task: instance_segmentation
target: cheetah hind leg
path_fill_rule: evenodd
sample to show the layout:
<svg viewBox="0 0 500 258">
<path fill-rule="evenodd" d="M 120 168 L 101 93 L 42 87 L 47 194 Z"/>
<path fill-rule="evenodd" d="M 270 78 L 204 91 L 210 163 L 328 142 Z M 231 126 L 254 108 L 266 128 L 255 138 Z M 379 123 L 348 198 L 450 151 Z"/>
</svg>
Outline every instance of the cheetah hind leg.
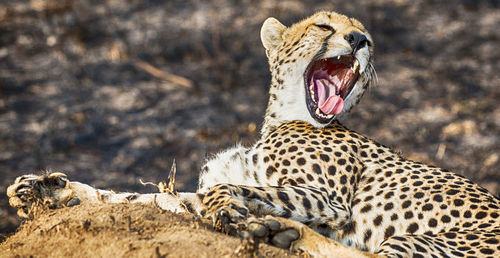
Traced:
<svg viewBox="0 0 500 258">
<path fill-rule="evenodd" d="M 247 231 L 242 231 L 238 234 L 244 238 L 251 238 L 257 241 L 267 243 L 282 248 L 291 250 L 293 252 L 305 253 L 314 257 L 380 257 L 377 255 L 361 251 L 357 249 L 340 244 L 340 243 L 323 236 L 313 230 L 309 227 L 297 221 L 268 215 L 268 216 L 259 219 L 253 218 L 248 219 L 247 224 Z"/>
<path fill-rule="evenodd" d="M 82 203 L 138 203 L 154 205 L 164 210 L 178 213 L 187 212 L 199 214 L 203 208 L 200 198 L 203 196 L 195 193 L 178 193 L 174 191 L 173 185 L 169 185 L 166 191 L 159 193 L 144 194 L 132 193 L 117 193 L 107 190 L 97 189 L 89 185 L 74 181 L 69 181 L 65 174 L 57 172 L 40 175 L 35 175 L 31 174 L 18 177 L 13 184 L 7 188 L 7 194 L 9 198 L 9 204 L 13 207 L 18 209 L 18 216 L 32 219 L 36 214 L 38 210 L 46 208 L 54 209 L 73 206 Z"/>
<path fill-rule="evenodd" d="M 65 174 L 57 172 L 49 174 L 39 175 L 28 174 L 16 178 L 15 182 L 7 188 L 7 195 L 9 198 L 9 204 L 13 207 L 18 209 L 17 213 L 20 217 L 27 218 L 32 218 L 36 207 L 60 208 L 66 206 L 73 206 L 80 203 L 80 199 L 76 196 L 73 188 L 67 179 Z"/>
</svg>

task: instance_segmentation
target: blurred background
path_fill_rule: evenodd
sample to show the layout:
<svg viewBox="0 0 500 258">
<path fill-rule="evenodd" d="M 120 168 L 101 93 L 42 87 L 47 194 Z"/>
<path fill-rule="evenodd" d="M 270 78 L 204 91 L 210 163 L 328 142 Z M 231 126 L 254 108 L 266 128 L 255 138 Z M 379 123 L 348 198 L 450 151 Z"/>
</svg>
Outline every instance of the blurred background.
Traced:
<svg viewBox="0 0 500 258">
<path fill-rule="evenodd" d="M 378 86 L 371 88 L 359 105 L 344 122 L 349 127 L 399 151 L 410 158 L 453 170 L 470 178 L 496 195 L 500 193 L 500 7 L 500 1 L 490 0 L 402 0 L 296 1 L 292 0 L 240 1 L 214 0 L 203 1 L 115 0 L 4 0 L 0 5 L 0 233 L 4 236 L 15 230 L 20 221 L 9 206 L 5 191 L 17 176 L 26 173 L 39 173 L 46 170 L 65 172 L 71 180 L 81 181 L 97 187 L 125 191 L 151 192 L 157 189 L 139 184 L 139 179 L 154 182 L 166 179 L 173 159 L 177 161 L 177 188 L 191 192 L 196 189 L 198 171 L 202 161 L 207 155 L 240 142 L 250 144 L 258 137 L 267 101 L 268 84 L 270 77 L 264 52 L 259 36 L 260 25 L 270 15 L 289 25 L 319 10 L 333 10 L 358 18 L 370 31 L 375 41 L 375 64 L 379 80 Z"/>
</svg>

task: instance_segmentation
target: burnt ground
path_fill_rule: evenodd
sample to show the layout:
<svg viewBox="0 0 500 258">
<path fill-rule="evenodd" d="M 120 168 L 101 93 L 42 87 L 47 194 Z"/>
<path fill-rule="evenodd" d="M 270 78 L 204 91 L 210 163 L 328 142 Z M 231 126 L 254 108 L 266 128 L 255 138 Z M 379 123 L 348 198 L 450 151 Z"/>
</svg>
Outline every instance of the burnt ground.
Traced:
<svg viewBox="0 0 500 258">
<path fill-rule="evenodd" d="M 64 171 L 70 179 L 84 182 L 97 187 L 125 191 L 151 192 L 157 189 L 140 185 L 138 180 L 157 182 L 165 179 L 175 157 L 178 166 L 177 187 L 182 190 L 194 191 L 199 167 L 205 156 L 241 141 L 247 145 L 257 138 L 266 105 L 269 75 L 263 48 L 260 43 L 259 30 L 264 19 L 272 15 L 288 25 L 319 10 L 334 10 L 358 18 L 370 31 L 375 41 L 375 65 L 380 83 L 369 91 L 359 105 L 344 122 L 347 126 L 399 151 L 409 158 L 443 167 L 464 175 L 498 195 L 500 191 L 500 53 L 500 2 L 493 0 L 431 1 L 427 0 L 325 1 L 200 1 L 36 0 L 8 0 L 0 4 L 0 192 L 5 193 L 7 186 L 19 175 L 30 172 L 37 173 L 45 170 Z M 0 233 L 12 233 L 20 223 L 4 194 L 0 194 Z"/>
</svg>

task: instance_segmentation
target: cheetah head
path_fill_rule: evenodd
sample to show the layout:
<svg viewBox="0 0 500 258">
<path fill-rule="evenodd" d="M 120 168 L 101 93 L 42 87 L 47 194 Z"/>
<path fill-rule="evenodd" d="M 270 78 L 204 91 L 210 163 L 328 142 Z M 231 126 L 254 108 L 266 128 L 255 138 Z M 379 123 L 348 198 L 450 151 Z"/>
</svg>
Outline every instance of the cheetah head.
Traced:
<svg viewBox="0 0 500 258">
<path fill-rule="evenodd" d="M 308 122 L 317 127 L 324 127 L 349 112 L 352 107 L 357 104 L 366 89 L 375 76 L 375 72 L 371 63 L 373 52 L 373 42 L 370 35 L 359 21 L 334 12 L 318 12 L 312 16 L 289 27 L 284 26 L 276 18 L 268 18 L 264 23 L 261 30 L 261 39 L 266 51 L 272 75 L 272 80 L 270 92 L 270 100 L 266 114 L 266 123 L 271 124 L 294 120 L 300 120 Z"/>
</svg>

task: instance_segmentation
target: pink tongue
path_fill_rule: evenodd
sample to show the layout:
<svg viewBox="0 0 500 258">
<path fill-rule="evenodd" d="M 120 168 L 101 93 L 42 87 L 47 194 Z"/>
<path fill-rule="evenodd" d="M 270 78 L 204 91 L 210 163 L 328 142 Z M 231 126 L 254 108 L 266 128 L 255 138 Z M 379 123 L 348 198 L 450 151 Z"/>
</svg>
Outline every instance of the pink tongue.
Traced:
<svg viewBox="0 0 500 258">
<path fill-rule="evenodd" d="M 324 80 L 314 80 L 317 87 L 318 101 L 318 106 L 323 113 L 336 115 L 342 112 L 344 106 L 344 102 L 342 98 L 335 94 L 335 87 L 331 85 L 332 89 L 322 81 Z"/>
</svg>

